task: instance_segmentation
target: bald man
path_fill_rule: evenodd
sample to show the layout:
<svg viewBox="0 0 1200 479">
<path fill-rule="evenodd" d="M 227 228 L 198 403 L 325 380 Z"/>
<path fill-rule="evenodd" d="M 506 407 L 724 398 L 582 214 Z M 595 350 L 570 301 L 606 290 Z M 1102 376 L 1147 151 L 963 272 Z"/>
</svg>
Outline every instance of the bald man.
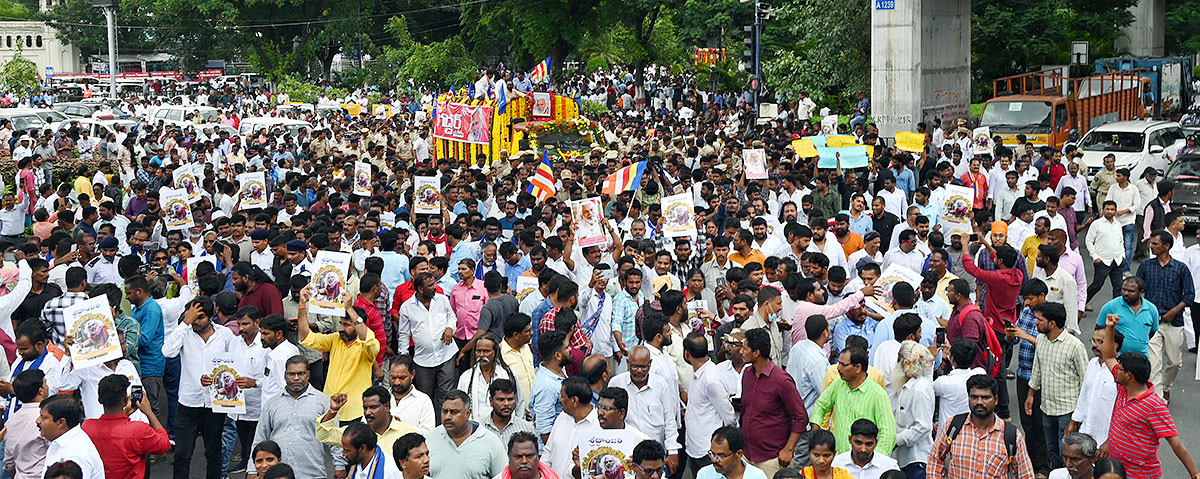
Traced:
<svg viewBox="0 0 1200 479">
<path fill-rule="evenodd" d="M 679 467 L 679 452 L 681 448 L 678 434 L 681 402 L 677 387 L 670 384 L 662 375 L 669 374 L 676 374 L 673 362 L 669 358 L 659 361 L 646 346 L 640 345 L 630 349 L 630 354 L 628 359 L 629 371 L 614 376 L 608 384 L 612 387 L 624 388 L 629 395 L 629 402 L 626 420 L 627 424 L 649 436 L 665 446 L 669 454 L 667 461 L 673 470 Z"/>
<path fill-rule="evenodd" d="M 587 380 L 593 392 L 592 397 L 592 402 L 594 406 L 598 404 L 599 396 L 599 392 L 608 386 L 608 382 L 610 378 L 608 360 L 604 355 L 594 354 L 585 358 L 582 362 L 580 372 Z"/>
</svg>

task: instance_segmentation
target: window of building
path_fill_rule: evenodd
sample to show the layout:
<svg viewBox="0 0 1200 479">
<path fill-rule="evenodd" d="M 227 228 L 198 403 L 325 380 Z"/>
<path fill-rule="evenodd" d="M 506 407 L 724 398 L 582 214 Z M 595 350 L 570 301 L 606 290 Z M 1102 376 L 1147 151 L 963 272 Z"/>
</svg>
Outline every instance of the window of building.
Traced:
<svg viewBox="0 0 1200 479">
<path fill-rule="evenodd" d="M 39 48 L 43 47 L 43 39 L 40 35 L 36 37 L 36 47 L 40 47 Z"/>
</svg>

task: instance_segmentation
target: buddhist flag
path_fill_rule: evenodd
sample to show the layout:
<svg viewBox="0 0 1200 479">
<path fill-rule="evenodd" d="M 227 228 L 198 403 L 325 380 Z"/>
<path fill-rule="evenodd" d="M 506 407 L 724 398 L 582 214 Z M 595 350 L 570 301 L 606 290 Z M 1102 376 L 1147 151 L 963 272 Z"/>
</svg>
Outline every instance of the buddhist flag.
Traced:
<svg viewBox="0 0 1200 479">
<path fill-rule="evenodd" d="M 543 153 L 542 161 L 537 170 L 531 179 L 530 184 L 527 188 L 527 192 L 534 196 L 537 200 L 543 202 L 555 193 L 555 181 L 551 164 L 549 158 L 548 153 Z"/>
<path fill-rule="evenodd" d="M 550 77 L 551 57 L 546 57 L 543 61 L 539 62 L 530 72 L 530 81 L 536 84 L 549 82 Z"/>
<path fill-rule="evenodd" d="M 605 179 L 602 186 L 602 194 L 616 195 L 623 192 L 636 190 L 640 186 L 643 174 L 646 167 L 646 162 L 642 161 L 620 169 Z"/>
<path fill-rule="evenodd" d="M 910 152 L 919 153 L 924 150 L 925 135 L 920 133 L 903 131 L 897 131 L 895 139 L 895 146 L 901 150 Z"/>
</svg>

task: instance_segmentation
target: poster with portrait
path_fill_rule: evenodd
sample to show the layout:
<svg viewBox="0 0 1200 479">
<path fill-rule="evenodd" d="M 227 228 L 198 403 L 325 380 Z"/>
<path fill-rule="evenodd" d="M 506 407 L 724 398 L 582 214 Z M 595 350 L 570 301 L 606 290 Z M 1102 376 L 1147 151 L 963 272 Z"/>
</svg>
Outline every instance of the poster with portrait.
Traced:
<svg viewBox="0 0 1200 479">
<path fill-rule="evenodd" d="M 372 188 L 371 184 L 372 174 L 371 164 L 363 161 L 355 161 L 355 167 L 353 189 L 353 194 L 366 197 L 372 196 Z"/>
<path fill-rule="evenodd" d="M 173 178 L 173 183 L 176 189 L 186 191 L 188 203 L 193 202 L 199 199 L 201 195 L 200 177 L 202 177 L 203 171 L 202 165 L 198 164 L 183 164 L 178 167 L 172 172 Z"/>
<path fill-rule="evenodd" d="M 196 272 L 200 264 L 206 262 L 212 264 L 215 270 L 216 267 L 216 257 L 211 255 L 207 255 L 209 256 L 191 257 L 186 260 L 186 268 L 184 278 L 187 284 L 192 290 L 193 292 L 198 291 L 198 276 Z"/>
<path fill-rule="evenodd" d="M 381 231 L 385 231 L 390 230 L 395 228 L 396 214 L 390 211 L 380 213 L 379 219 Z"/>
<path fill-rule="evenodd" d="M 941 230 L 948 240 L 954 234 L 969 234 L 972 230 L 971 220 L 968 216 L 972 208 L 974 193 L 972 188 L 956 185 L 945 185 L 946 191 L 943 202 L 939 205 L 940 215 L 938 222 L 941 226 Z"/>
<path fill-rule="evenodd" d="M 991 136 L 989 126 L 982 126 L 974 129 L 971 136 L 972 140 L 972 150 L 975 155 L 989 155 L 993 154 L 994 142 Z"/>
<path fill-rule="evenodd" d="M 533 102 L 531 110 L 531 116 L 536 117 L 548 117 L 552 115 L 552 95 L 548 92 L 532 92 Z"/>
<path fill-rule="evenodd" d="M 230 353 L 211 356 L 206 374 L 211 377 L 212 383 L 208 388 L 210 404 L 214 413 L 229 414 L 243 414 L 246 410 L 245 391 L 237 385 L 237 380 L 240 376 L 239 371 L 239 364 L 235 355 Z"/>
<path fill-rule="evenodd" d="M 766 161 L 765 150 L 761 149 L 745 149 L 743 152 L 743 160 L 745 164 L 746 179 L 766 179 L 768 176 Z"/>
<path fill-rule="evenodd" d="M 432 176 L 414 176 L 414 212 L 418 214 L 437 214 L 441 212 L 440 188 L 440 184 L 437 178 Z"/>
<path fill-rule="evenodd" d="M 830 115 L 825 117 L 820 121 L 821 135 L 833 135 L 837 133 L 838 115 Z"/>
<path fill-rule="evenodd" d="M 241 210 L 259 209 L 267 207 L 267 192 L 264 172 L 258 172 L 244 173 L 237 175 L 237 181 L 241 185 L 239 193 Z"/>
<path fill-rule="evenodd" d="M 634 477 L 632 459 L 632 453 L 637 441 L 629 430 L 610 430 L 594 428 L 581 430 L 576 433 L 579 452 L 580 469 L 582 479 L 617 479 Z"/>
<path fill-rule="evenodd" d="M 683 237 L 696 237 L 696 227 L 694 217 L 694 211 L 693 198 L 690 192 L 680 194 L 664 197 L 660 199 L 662 213 L 664 220 L 662 231 L 668 238 Z"/>
<path fill-rule="evenodd" d="M 604 244 L 608 239 L 603 223 L 604 219 L 602 206 L 599 198 L 595 197 L 571 202 L 572 219 L 576 227 L 575 233 L 577 242 L 580 247 L 586 247 Z"/>
<path fill-rule="evenodd" d="M 352 257 L 350 253 L 327 251 L 319 251 L 313 262 L 314 273 L 310 279 L 311 293 L 309 304 L 309 310 L 315 314 L 324 314 L 339 317 L 346 316 L 342 295 L 346 288 L 348 273 Z"/>
<path fill-rule="evenodd" d="M 517 277 L 516 293 L 515 297 L 520 301 L 524 300 L 525 297 L 538 289 L 538 278 L 535 276 L 526 276 L 522 275 Z"/>
<path fill-rule="evenodd" d="M 193 227 L 194 223 L 191 210 L 191 204 L 188 199 L 186 191 L 164 186 L 159 190 L 160 200 L 160 204 L 163 211 L 164 222 L 168 230 L 187 230 Z"/>
<path fill-rule="evenodd" d="M 883 271 L 880 277 L 875 283 L 876 291 L 875 295 L 866 299 L 867 306 L 877 312 L 883 311 L 892 313 L 892 288 L 899 282 L 909 283 L 918 292 L 922 278 L 920 274 L 905 266 L 893 264 Z"/>
<path fill-rule="evenodd" d="M 80 369 L 123 357 L 111 307 L 106 296 L 99 296 L 71 305 L 63 310 L 64 320 L 68 335 L 74 340 L 70 347 L 72 361 L 75 368 Z"/>
</svg>

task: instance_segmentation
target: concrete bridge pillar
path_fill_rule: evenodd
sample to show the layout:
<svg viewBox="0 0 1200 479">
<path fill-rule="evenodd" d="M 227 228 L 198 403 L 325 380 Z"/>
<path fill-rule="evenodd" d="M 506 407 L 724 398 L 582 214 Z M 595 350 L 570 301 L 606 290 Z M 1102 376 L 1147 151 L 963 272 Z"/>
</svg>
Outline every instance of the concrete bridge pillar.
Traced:
<svg viewBox="0 0 1200 479">
<path fill-rule="evenodd" d="M 971 2 L 958 0 L 874 0 L 872 4 L 871 83 L 872 116 L 883 137 L 894 137 L 897 131 L 915 131 L 915 123 L 923 121 L 929 123 L 934 117 L 947 121 L 970 115 Z"/>
<path fill-rule="evenodd" d="M 1125 37 L 1119 39 L 1114 42 L 1114 46 L 1118 52 L 1123 50 L 1134 56 L 1162 57 L 1165 53 L 1165 20 L 1166 0 L 1141 0 L 1129 9 L 1133 16 L 1133 22 L 1124 29 Z"/>
</svg>

